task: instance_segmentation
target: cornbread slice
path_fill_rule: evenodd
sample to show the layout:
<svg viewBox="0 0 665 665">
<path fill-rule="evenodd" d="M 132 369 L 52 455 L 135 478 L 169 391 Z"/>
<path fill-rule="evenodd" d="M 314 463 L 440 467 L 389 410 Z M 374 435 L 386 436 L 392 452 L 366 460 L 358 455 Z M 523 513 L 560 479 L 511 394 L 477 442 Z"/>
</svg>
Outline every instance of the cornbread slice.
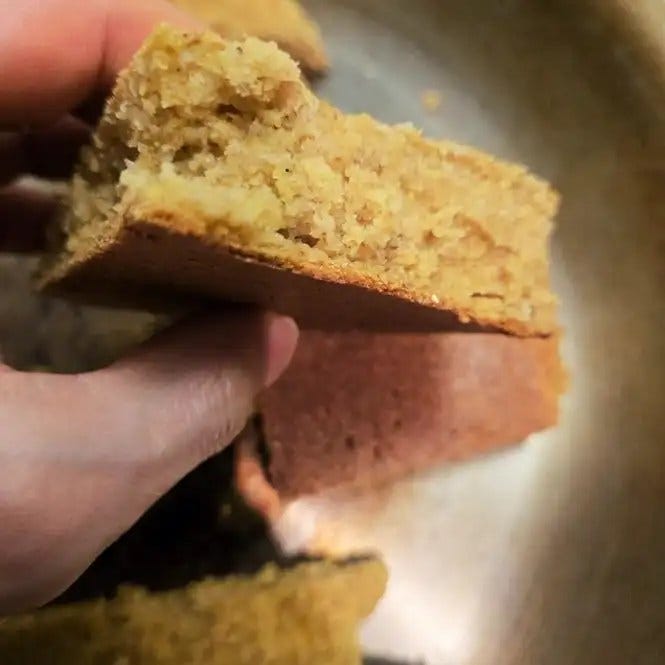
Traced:
<svg viewBox="0 0 665 665">
<path fill-rule="evenodd" d="M 294 0 L 170 0 L 175 4 L 195 15 L 225 38 L 238 39 L 252 36 L 275 42 L 295 59 L 307 71 L 317 73 L 325 71 L 328 67 L 328 60 L 319 28 L 309 16 L 301 5 Z"/>
<path fill-rule="evenodd" d="M 9 618 L 0 623 L 0 661 L 5 665 L 309 665 L 359 665 L 361 661 L 357 636 L 358 623 L 371 612 L 384 590 L 387 576 L 385 568 L 378 560 L 367 560 L 339 566 L 330 562 L 308 563 L 283 572 L 270 565 L 253 578 L 233 577 L 219 581 L 210 579 L 176 591 L 152 594 L 140 588 L 126 588 L 112 601 L 102 600 L 45 609 L 26 616 Z"/>
<path fill-rule="evenodd" d="M 84 153 L 72 186 L 72 207 L 64 222 L 65 242 L 42 282 L 61 291 L 102 293 L 138 302 L 143 292 L 190 293 L 259 304 L 295 316 L 304 327 L 416 330 L 486 327 L 528 336 L 548 335 L 556 329 L 555 299 L 549 288 L 548 241 L 558 197 L 551 189 L 520 166 L 500 162 L 471 148 L 426 140 L 411 126 L 388 127 L 365 115 L 348 116 L 316 98 L 303 83 L 297 65 L 273 44 L 254 39 L 231 43 L 214 34 L 184 34 L 162 26 L 149 39 L 120 78 L 90 147 Z"/>
<path fill-rule="evenodd" d="M 556 337 L 524 339 L 497 334 L 460 334 L 407 335 L 354 333 L 332 334 L 309 331 L 302 334 L 295 357 L 282 378 L 260 398 L 264 442 L 269 460 L 265 479 L 255 449 L 245 441 L 237 450 L 236 483 L 249 504 L 271 519 L 278 515 L 283 501 L 339 487 L 374 486 L 446 462 L 466 459 L 519 442 L 534 432 L 556 425 L 558 414 L 558 398 L 567 384 Z"/>
</svg>

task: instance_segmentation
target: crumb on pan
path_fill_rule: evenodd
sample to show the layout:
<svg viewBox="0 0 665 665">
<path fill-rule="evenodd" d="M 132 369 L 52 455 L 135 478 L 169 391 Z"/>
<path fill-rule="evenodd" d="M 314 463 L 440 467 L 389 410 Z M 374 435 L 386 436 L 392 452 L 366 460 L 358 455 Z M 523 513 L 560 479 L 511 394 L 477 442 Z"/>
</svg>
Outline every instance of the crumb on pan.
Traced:
<svg viewBox="0 0 665 665">
<path fill-rule="evenodd" d="M 427 89 L 422 92 L 421 97 L 421 102 L 425 110 L 429 112 L 433 112 L 437 111 L 440 107 L 442 103 L 442 96 L 439 90 L 432 89 Z"/>
</svg>

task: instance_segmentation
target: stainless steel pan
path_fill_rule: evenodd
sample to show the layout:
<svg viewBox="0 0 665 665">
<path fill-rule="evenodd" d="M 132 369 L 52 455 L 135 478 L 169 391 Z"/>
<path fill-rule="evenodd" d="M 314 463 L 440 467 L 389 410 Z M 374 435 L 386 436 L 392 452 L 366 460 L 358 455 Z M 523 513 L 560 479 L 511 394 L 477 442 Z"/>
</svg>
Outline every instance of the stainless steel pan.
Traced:
<svg viewBox="0 0 665 665">
<path fill-rule="evenodd" d="M 367 110 L 388 121 L 413 121 L 430 135 L 451 137 L 525 163 L 554 182 L 564 196 L 554 247 L 554 270 L 566 327 L 565 356 L 573 376 L 559 428 L 505 454 L 400 483 L 389 494 L 329 505 L 309 500 L 292 507 L 288 520 L 317 525 L 314 541 L 323 539 L 326 547 L 377 547 L 383 551 L 393 571 L 388 596 L 365 630 L 365 645 L 374 652 L 440 665 L 665 663 L 665 150 L 665 2 L 490 0 L 320 0 L 310 4 L 322 24 L 332 51 L 333 75 L 319 86 L 321 93 L 351 111 Z M 440 91 L 442 104 L 434 114 L 423 107 L 421 96 L 426 88 Z"/>
<path fill-rule="evenodd" d="M 564 197 L 554 249 L 556 285 L 562 297 L 566 359 L 572 371 L 572 389 L 564 401 L 561 427 L 505 454 L 402 482 L 383 495 L 328 505 L 306 502 L 294 506 L 289 517 L 340 547 L 378 547 L 393 570 L 389 593 L 363 633 L 368 652 L 436 665 L 656 664 L 665 662 L 665 134 L 665 3 L 604 0 L 318 0 L 308 3 L 322 25 L 334 61 L 331 76 L 319 83 L 320 93 L 350 111 L 368 111 L 388 121 L 413 121 L 429 135 L 451 137 L 524 162 L 557 185 Z M 141 328 L 143 322 L 133 317 L 84 312 L 27 298 L 24 273 L 5 259 L 1 268 L 0 334 L 7 354 L 18 363 L 54 362 L 65 368 L 88 363 L 109 328 Z M 436 113 L 425 109 L 420 98 L 425 89 L 439 90 L 443 101 Z"/>
</svg>

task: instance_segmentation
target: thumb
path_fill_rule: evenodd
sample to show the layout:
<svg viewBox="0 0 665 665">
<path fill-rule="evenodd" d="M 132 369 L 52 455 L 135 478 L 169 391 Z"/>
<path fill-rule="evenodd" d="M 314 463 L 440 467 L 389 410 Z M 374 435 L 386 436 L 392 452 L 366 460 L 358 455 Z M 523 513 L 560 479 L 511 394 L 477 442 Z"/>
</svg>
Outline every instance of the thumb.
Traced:
<svg viewBox="0 0 665 665">
<path fill-rule="evenodd" d="M 25 607 L 51 598 L 67 587 L 111 541 L 135 522 L 150 505 L 196 465 L 229 443 L 240 430 L 253 409 L 255 394 L 275 380 L 289 362 L 297 340 L 297 328 L 289 318 L 237 310 L 222 316 L 208 316 L 180 324 L 105 370 L 74 376 L 17 373 L 0 365 L 0 430 L 3 440 L 0 449 L 0 611 Z"/>
<path fill-rule="evenodd" d="M 106 396 L 114 395 L 112 407 L 116 424 L 121 423 L 132 431 L 142 433 L 142 455 L 150 464 L 170 459 L 180 460 L 188 469 L 225 447 L 242 429 L 252 411 L 256 395 L 275 381 L 289 363 L 296 345 L 298 333 L 295 323 L 290 318 L 256 312 L 232 311 L 222 315 L 200 317 L 175 326 L 110 367 L 90 376 L 91 384 Z"/>
</svg>

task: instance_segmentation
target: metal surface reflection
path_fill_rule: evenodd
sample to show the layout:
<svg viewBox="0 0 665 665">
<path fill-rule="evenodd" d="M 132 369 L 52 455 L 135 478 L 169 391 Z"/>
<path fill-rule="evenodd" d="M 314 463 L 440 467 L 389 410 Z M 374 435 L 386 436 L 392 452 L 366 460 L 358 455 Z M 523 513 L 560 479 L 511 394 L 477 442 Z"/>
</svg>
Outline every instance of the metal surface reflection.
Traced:
<svg viewBox="0 0 665 665">
<path fill-rule="evenodd" d="M 329 549 L 376 547 L 384 552 L 392 569 L 392 582 L 384 602 L 365 629 L 365 644 L 370 651 L 438 664 L 661 663 L 665 657 L 665 177 L 663 152 L 665 43 L 657 38 L 665 25 L 665 5 L 659 2 L 547 2 L 471 0 L 464 2 L 377 0 L 310 2 L 327 36 L 334 64 L 330 78 L 320 83 L 321 94 L 349 111 L 368 111 L 388 121 L 412 121 L 429 135 L 450 137 L 523 162 L 555 183 L 565 197 L 554 245 L 555 282 L 563 302 L 564 354 L 573 376 L 559 428 L 503 454 L 400 483 L 380 499 L 304 500 L 292 506 L 284 521 L 299 526 L 299 537 Z M 424 90 L 439 91 L 441 107 L 434 111 L 421 103 Z"/>
</svg>

